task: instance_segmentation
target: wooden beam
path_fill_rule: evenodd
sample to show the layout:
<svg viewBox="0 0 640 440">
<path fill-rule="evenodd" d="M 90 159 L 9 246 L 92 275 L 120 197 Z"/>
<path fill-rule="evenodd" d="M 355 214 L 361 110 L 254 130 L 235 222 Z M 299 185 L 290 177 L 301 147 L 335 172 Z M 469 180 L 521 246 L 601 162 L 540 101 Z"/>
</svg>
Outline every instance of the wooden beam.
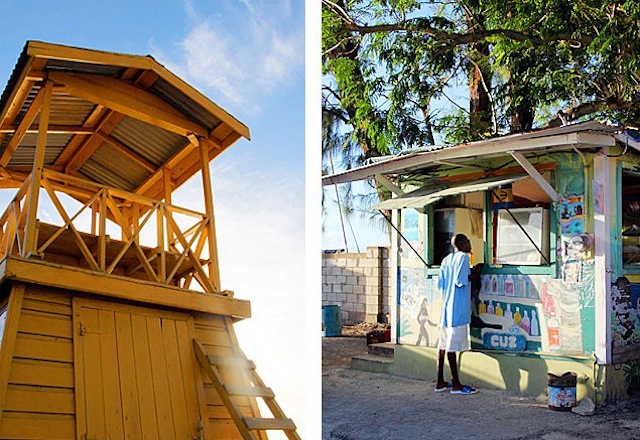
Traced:
<svg viewBox="0 0 640 440">
<path fill-rule="evenodd" d="M 201 161 L 203 193 L 205 205 L 205 211 L 209 221 L 207 226 L 208 238 L 209 261 L 208 265 L 209 271 L 209 277 L 214 286 L 218 290 L 221 288 L 216 234 L 212 184 L 209 165 L 209 154 L 206 143 L 201 143 L 199 148 Z"/>
<path fill-rule="evenodd" d="M 52 90 L 53 83 L 47 79 L 43 87 L 44 93 L 42 107 L 40 114 L 40 131 L 38 135 L 36 148 L 31 177 L 31 186 L 29 190 L 29 196 L 28 203 L 23 251 L 23 255 L 28 256 L 36 253 L 37 241 L 36 233 L 37 213 L 40 186 L 44 167 L 44 160 L 47 137 L 47 128 L 49 121 L 51 104 Z"/>
<path fill-rule="evenodd" d="M 143 89 L 114 78 L 98 77 L 94 75 L 80 74 L 73 75 L 60 72 L 50 72 L 50 79 L 57 83 L 65 86 L 65 90 L 70 94 L 106 107 L 118 112 L 186 137 L 190 134 L 196 134 L 202 136 L 208 136 L 206 129 L 187 119 L 176 109 L 159 97 Z"/>
<path fill-rule="evenodd" d="M 75 136 L 68 144 L 56 160 L 54 165 L 66 165 L 75 154 L 75 153 L 83 144 L 87 139 L 83 136 Z M 102 106 L 96 106 L 91 112 L 82 125 L 82 127 L 90 130 L 94 133 L 96 130 L 96 126 L 105 120 L 106 115 L 109 111 Z"/>
<path fill-rule="evenodd" d="M 0 157 L 0 166 L 6 167 L 9 162 L 11 157 L 26 134 L 28 129 L 31 125 L 42 108 L 45 97 L 46 87 L 42 87 L 31 104 L 17 128 L 7 146 Z M 44 132 L 45 138 L 47 133 Z M 39 129 L 39 137 L 41 131 Z M 49 87 L 49 94 L 51 91 Z"/>
<path fill-rule="evenodd" d="M 0 279 L 8 279 L 95 294 L 107 297 L 181 309 L 235 317 L 240 319 L 249 318 L 251 314 L 249 301 L 236 299 L 219 294 L 212 294 L 190 291 L 154 283 L 111 275 L 107 276 L 82 269 L 34 260 L 10 256 L 0 263 Z"/>
</svg>

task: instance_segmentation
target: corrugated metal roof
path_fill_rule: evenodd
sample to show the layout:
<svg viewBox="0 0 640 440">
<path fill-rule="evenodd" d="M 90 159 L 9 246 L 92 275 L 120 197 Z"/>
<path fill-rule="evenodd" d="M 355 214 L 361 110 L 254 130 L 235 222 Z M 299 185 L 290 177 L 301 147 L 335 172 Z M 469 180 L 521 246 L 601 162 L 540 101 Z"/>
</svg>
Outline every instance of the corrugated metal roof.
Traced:
<svg viewBox="0 0 640 440">
<path fill-rule="evenodd" d="M 103 142 L 89 159 L 83 165 L 78 171 L 85 176 L 90 179 L 101 184 L 132 191 L 143 181 L 149 176 L 149 172 L 139 165 L 121 154 L 107 143 Z"/>
<path fill-rule="evenodd" d="M 185 145 L 185 138 L 175 134 L 130 117 L 125 117 L 120 122 L 110 133 L 112 137 L 125 145 L 133 151 L 143 157 L 156 166 L 160 166 Z"/>
<path fill-rule="evenodd" d="M 21 142 L 20 146 L 12 156 L 8 166 L 31 166 L 33 163 L 37 140 L 37 133 L 29 133 L 24 136 Z M 48 134 L 47 139 L 47 147 L 45 150 L 45 165 L 52 165 L 67 145 L 72 136 L 68 134 Z"/>
<path fill-rule="evenodd" d="M 202 142 L 213 158 L 223 150 L 215 145 L 227 147 L 240 136 L 249 139 L 249 131 L 245 126 L 148 56 L 120 54 L 31 41 L 25 45 L 0 100 L 0 111 L 12 110 L 3 121 L 4 129 L 0 134 L 0 156 L 6 167 L 32 165 L 37 134 L 33 131 L 39 123 L 40 115 L 36 115 L 34 122 L 12 155 L 3 154 L 13 135 L 12 130 L 20 124 L 45 82 L 47 72 L 57 72 L 48 77 L 53 83 L 49 125 L 57 128 L 48 132 L 45 165 L 54 165 L 59 169 L 77 170 L 86 177 L 100 183 L 143 194 L 155 194 L 154 180 L 149 180 L 152 171 L 158 173 L 162 167 L 178 170 L 171 176 L 176 185 L 182 184 L 199 169 L 201 157 L 198 151 L 191 148 L 192 132 L 202 137 L 210 136 L 212 142 Z M 95 137 L 109 135 L 120 144 L 120 148 L 114 148 Z M 172 109 L 166 109 L 148 94 L 161 99 L 182 115 L 174 117 Z M 123 95 L 139 92 L 140 105 Z M 116 93 L 109 93 L 107 87 L 113 87 Z M 160 109 L 156 113 L 151 109 L 154 105 Z M 132 154 L 138 155 L 142 160 L 136 161 Z M 184 155 L 177 155 L 187 147 Z M 94 150 L 97 141 L 100 147 Z M 131 150 L 123 153 L 122 148 Z"/>
<path fill-rule="evenodd" d="M 189 99 L 183 94 L 165 80 L 159 78 L 151 87 L 151 91 L 155 94 L 171 104 L 176 108 L 189 117 L 192 121 L 197 123 L 204 127 L 210 132 L 219 125 L 221 121 L 194 101 Z"/>
</svg>

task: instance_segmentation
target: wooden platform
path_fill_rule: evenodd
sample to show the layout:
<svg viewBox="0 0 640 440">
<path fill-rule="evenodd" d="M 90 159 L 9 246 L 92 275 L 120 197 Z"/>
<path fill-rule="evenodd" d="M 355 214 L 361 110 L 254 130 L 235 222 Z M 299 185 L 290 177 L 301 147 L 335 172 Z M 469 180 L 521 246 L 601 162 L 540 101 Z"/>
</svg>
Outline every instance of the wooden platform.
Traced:
<svg viewBox="0 0 640 440">
<path fill-rule="evenodd" d="M 46 248 L 41 257 L 44 261 L 77 267 L 89 269 L 89 265 L 82 254 L 73 231 L 66 229 Z M 131 245 L 115 267 L 113 274 L 139 279 L 148 280 L 148 277 L 143 267 L 137 252 Z M 38 248 L 42 247 L 61 227 L 39 221 L 38 226 Z M 107 267 L 113 262 L 126 244 L 121 241 L 112 239 L 108 237 L 106 244 L 106 255 Z M 97 259 L 98 236 L 86 233 L 78 232 L 81 238 Z M 176 273 L 176 280 L 194 271 L 194 266 L 188 258 L 183 258 Z M 165 251 L 166 266 L 172 270 L 180 259 L 180 253 Z M 159 254 L 157 248 L 140 246 L 152 267 Z M 175 280 L 169 284 L 178 285 Z M 201 260 L 201 264 L 205 264 L 205 260 Z"/>
</svg>

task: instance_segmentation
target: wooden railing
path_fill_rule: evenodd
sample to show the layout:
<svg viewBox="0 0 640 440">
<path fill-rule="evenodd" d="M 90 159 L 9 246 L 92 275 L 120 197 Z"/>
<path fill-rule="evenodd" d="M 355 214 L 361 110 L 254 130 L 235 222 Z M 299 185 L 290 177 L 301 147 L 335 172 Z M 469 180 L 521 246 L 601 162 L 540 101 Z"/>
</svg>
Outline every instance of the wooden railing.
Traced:
<svg viewBox="0 0 640 440">
<path fill-rule="evenodd" d="M 39 208 L 35 228 L 28 228 L 29 199 L 31 178 L 27 178 L 0 218 L 0 257 L 11 255 L 42 258 L 46 261 L 55 259 L 47 255 L 76 254 L 78 266 L 106 275 L 129 276 L 185 289 L 218 292 L 211 279 L 212 261 L 207 254 L 210 217 L 204 214 L 62 174 L 45 170 L 40 183 L 41 189 L 36 203 Z M 46 215 L 58 214 L 58 224 L 52 225 L 42 221 L 43 205 L 48 201 L 53 206 Z M 69 195 L 80 204 L 67 202 L 60 194 Z M 36 237 L 28 237 L 30 229 L 35 231 Z M 200 286 L 191 287 L 194 279 Z M 120 235 L 116 241 L 111 235 Z"/>
</svg>

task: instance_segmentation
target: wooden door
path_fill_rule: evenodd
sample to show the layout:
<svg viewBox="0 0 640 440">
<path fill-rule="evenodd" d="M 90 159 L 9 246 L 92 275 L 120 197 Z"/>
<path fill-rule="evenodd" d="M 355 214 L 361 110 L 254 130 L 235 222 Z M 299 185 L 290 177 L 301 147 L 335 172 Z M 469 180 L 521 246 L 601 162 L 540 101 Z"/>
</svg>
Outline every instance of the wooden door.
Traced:
<svg viewBox="0 0 640 440">
<path fill-rule="evenodd" d="M 74 337 L 76 397 L 78 437 L 83 440 L 106 439 L 199 439 L 201 433 L 200 410 L 198 399 L 199 392 L 195 377 L 195 358 L 192 341 L 193 327 L 190 315 L 161 311 L 140 307 L 76 298 L 74 302 Z"/>
</svg>

